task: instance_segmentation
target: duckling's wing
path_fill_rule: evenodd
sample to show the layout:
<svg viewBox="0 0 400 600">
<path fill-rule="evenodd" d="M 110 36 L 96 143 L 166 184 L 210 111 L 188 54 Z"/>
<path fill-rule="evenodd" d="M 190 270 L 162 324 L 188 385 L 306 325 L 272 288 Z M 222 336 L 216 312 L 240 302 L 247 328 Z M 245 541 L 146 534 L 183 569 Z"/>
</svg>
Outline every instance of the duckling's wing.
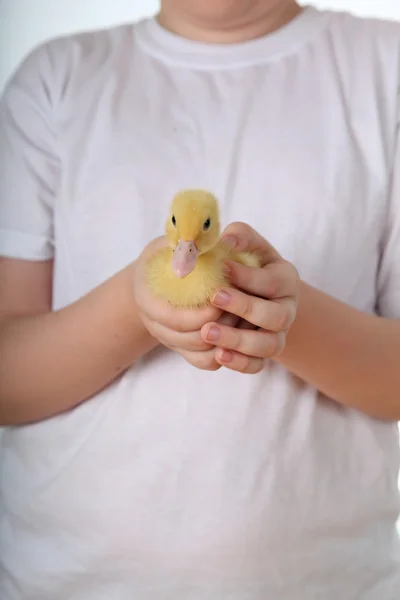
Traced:
<svg viewBox="0 0 400 600">
<path fill-rule="evenodd" d="M 257 268 L 261 267 L 261 262 L 260 258 L 256 253 L 248 252 L 239 252 L 234 254 L 234 260 L 246 266 L 250 267 Z"/>
<path fill-rule="evenodd" d="M 261 266 L 261 262 L 260 258 L 256 253 L 244 251 L 245 252 L 235 252 L 230 249 L 221 239 L 217 246 L 217 250 L 219 257 L 223 260 L 232 260 L 246 266 L 252 267 L 256 267 L 256 268 Z"/>
</svg>

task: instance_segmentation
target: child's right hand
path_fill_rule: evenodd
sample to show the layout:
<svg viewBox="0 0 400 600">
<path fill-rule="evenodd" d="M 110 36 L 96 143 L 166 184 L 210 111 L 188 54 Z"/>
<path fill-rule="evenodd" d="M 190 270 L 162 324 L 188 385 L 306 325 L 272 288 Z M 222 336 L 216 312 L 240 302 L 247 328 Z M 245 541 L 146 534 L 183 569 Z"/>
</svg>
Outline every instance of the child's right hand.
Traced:
<svg viewBox="0 0 400 600">
<path fill-rule="evenodd" d="M 155 297 L 148 288 L 144 279 L 144 266 L 150 255 L 167 244 L 165 237 L 160 237 L 151 242 L 145 249 L 135 264 L 135 273 L 134 290 L 135 300 L 143 323 L 151 335 L 163 345 L 179 353 L 191 364 L 199 369 L 214 371 L 221 367 L 215 360 L 215 346 L 208 344 L 202 340 L 200 330 L 207 323 L 219 320 L 228 325 L 234 325 L 238 318 L 223 312 L 213 306 L 197 309 L 184 309 L 176 308 Z"/>
</svg>

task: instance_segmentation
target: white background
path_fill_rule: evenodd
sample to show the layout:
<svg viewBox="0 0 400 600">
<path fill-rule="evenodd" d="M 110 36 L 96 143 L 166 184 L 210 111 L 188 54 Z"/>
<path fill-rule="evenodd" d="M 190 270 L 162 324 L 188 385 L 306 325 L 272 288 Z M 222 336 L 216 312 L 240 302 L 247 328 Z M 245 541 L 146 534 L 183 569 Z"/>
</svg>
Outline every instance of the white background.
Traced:
<svg viewBox="0 0 400 600">
<path fill-rule="evenodd" d="M 12 71 L 24 55 L 35 45 L 48 38 L 80 30 L 100 28 L 127 21 L 132 21 L 155 12 L 159 4 L 158 0 L 0 0 L 0 91 Z M 311 3 L 323 8 L 329 8 L 337 10 L 347 10 L 361 14 L 400 20 L 400 0 L 310 0 Z"/>
</svg>

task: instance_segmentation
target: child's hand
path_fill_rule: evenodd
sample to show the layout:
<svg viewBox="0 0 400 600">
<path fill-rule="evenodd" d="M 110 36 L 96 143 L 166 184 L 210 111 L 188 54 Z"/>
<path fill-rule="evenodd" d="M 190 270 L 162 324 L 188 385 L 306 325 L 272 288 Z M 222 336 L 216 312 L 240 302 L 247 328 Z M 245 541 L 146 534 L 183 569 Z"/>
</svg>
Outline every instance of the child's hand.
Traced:
<svg viewBox="0 0 400 600">
<path fill-rule="evenodd" d="M 235 327 L 210 322 L 202 326 L 202 339 L 217 346 L 215 358 L 221 365 L 240 372 L 253 373 L 262 369 L 266 359 L 278 356 L 284 348 L 287 333 L 295 318 L 297 309 L 299 290 L 299 276 L 294 266 L 283 259 L 271 245 L 250 227 L 244 224 L 236 223 L 228 227 L 222 236 L 231 238 L 237 251 L 253 251 L 258 253 L 262 260 L 263 268 L 257 269 L 247 267 L 230 261 L 229 266 L 231 270 L 230 279 L 236 289 L 219 290 L 222 295 L 217 294 L 213 301 L 213 305 L 242 319 L 242 323 Z"/>
<path fill-rule="evenodd" d="M 167 244 L 165 238 L 161 237 L 156 239 L 147 246 L 135 265 L 135 283 L 134 287 L 135 299 L 143 322 L 149 333 L 163 345 L 181 354 L 189 363 L 198 368 L 211 371 L 219 369 L 221 365 L 215 360 L 215 346 L 204 341 L 201 336 L 201 329 L 207 322 L 217 321 L 227 325 L 233 325 L 239 320 L 235 316 L 228 314 L 223 314 L 221 309 L 211 306 L 199 309 L 181 309 L 175 308 L 153 296 L 146 286 L 143 275 L 143 268 L 151 253 Z"/>
</svg>

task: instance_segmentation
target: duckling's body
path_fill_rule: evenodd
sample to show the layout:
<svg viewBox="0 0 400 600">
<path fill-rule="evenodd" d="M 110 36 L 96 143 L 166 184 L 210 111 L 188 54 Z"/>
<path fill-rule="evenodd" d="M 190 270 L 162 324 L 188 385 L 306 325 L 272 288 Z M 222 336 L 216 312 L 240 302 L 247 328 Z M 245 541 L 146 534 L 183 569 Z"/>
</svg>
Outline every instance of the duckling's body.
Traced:
<svg viewBox="0 0 400 600">
<path fill-rule="evenodd" d="M 224 269 L 224 260 L 232 260 L 251 267 L 260 267 L 259 257 L 254 254 L 246 252 L 235 253 L 219 240 L 219 214 L 217 201 L 211 193 L 200 190 L 188 190 L 177 195 L 172 204 L 169 218 L 167 222 L 166 231 L 170 246 L 160 250 L 151 257 L 146 266 L 146 281 L 154 295 L 167 301 L 176 307 L 187 308 L 195 308 L 208 304 L 217 289 L 230 285 Z"/>
</svg>

